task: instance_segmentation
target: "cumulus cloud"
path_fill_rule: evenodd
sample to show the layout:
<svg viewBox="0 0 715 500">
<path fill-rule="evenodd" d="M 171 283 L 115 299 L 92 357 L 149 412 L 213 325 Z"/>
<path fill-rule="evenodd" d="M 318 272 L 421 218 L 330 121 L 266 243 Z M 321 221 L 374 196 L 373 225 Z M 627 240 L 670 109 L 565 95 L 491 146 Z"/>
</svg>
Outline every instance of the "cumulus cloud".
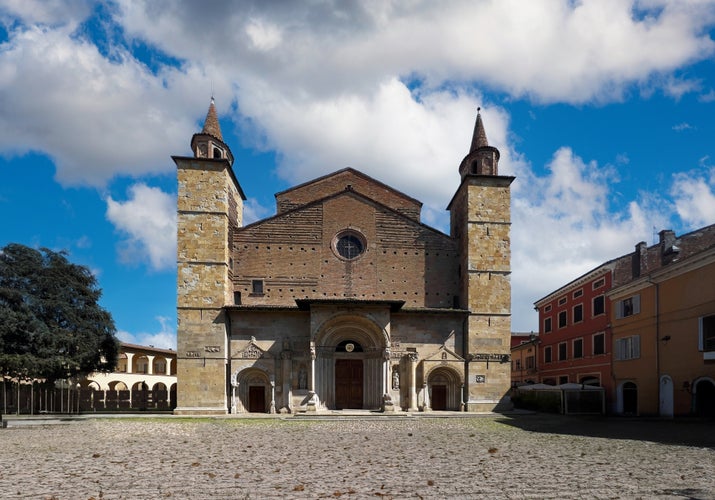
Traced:
<svg viewBox="0 0 715 500">
<path fill-rule="evenodd" d="M 191 78 L 199 82 L 203 76 L 181 73 L 172 68 L 165 68 L 157 75 L 120 48 L 114 48 L 115 61 L 111 61 L 102 55 L 93 43 L 73 36 L 70 28 L 66 26 L 57 28 L 36 25 L 16 28 L 10 33 L 10 39 L 0 46 L 0 107 L 0 151 L 18 156 L 32 150 L 48 154 L 55 162 L 58 181 L 67 184 L 89 184 L 99 186 L 118 174 L 133 175 L 172 171 L 168 151 L 184 151 L 196 127 L 191 114 L 186 112 L 187 100 L 205 111 L 207 98 L 185 95 L 181 85 L 168 85 L 175 80 Z"/>
<path fill-rule="evenodd" d="M 115 227 L 122 237 L 118 250 L 121 260 L 126 263 L 135 265 L 147 261 L 152 269 L 157 270 L 172 269 L 176 264 L 176 198 L 156 188 L 149 187 L 142 183 L 138 183 L 129 188 L 129 199 L 125 201 L 115 201 L 110 196 L 106 197 L 107 208 L 106 217 Z"/>
<path fill-rule="evenodd" d="M 117 330 L 117 338 L 121 341 L 138 345 L 153 346 L 158 348 L 171 349 L 176 349 L 176 330 L 172 326 L 170 318 L 162 316 L 157 316 L 156 319 L 160 324 L 160 329 L 156 332 L 136 332 L 134 333 L 123 330 Z"/>
<path fill-rule="evenodd" d="M 536 300 L 608 260 L 632 251 L 638 241 L 648 241 L 652 226 L 669 227 L 668 215 L 656 209 L 658 202 L 645 196 L 620 210 L 609 203 L 618 180 L 610 166 L 599 166 L 593 161 L 584 161 L 569 148 L 563 147 L 554 154 L 548 166 L 548 175 L 538 177 L 526 166 L 521 169 L 521 177 L 515 181 L 515 194 L 512 199 L 512 252 L 513 315 L 516 329 L 524 327 L 519 325 L 536 325 L 536 315 L 532 308 Z"/>
<path fill-rule="evenodd" d="M 688 227 L 699 227 L 715 223 L 715 167 L 711 167 L 703 172 L 678 173 L 674 175 L 674 180 L 671 192 L 678 215 Z"/>
</svg>

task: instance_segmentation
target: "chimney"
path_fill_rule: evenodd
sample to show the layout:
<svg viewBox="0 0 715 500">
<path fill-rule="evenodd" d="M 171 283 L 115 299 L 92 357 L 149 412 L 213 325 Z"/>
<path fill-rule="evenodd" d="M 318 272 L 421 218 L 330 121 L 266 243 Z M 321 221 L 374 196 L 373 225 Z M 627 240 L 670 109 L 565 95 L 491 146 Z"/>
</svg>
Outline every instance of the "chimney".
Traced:
<svg viewBox="0 0 715 500">
<path fill-rule="evenodd" d="M 635 245 L 635 250 L 633 255 L 632 268 L 632 274 L 633 278 L 637 278 L 646 273 L 648 265 L 647 260 L 647 246 L 646 242 L 642 241 Z"/>
<path fill-rule="evenodd" d="M 662 264 L 664 265 L 676 259 L 680 249 L 675 245 L 676 241 L 674 230 L 663 230 L 659 232 L 659 238 L 661 258 Z"/>
</svg>

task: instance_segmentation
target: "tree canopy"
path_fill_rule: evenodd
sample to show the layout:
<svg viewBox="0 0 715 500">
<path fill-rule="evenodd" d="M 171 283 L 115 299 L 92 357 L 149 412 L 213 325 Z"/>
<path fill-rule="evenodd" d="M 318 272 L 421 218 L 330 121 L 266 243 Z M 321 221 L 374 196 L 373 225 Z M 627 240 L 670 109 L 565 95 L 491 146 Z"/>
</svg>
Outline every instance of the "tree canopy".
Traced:
<svg viewBox="0 0 715 500">
<path fill-rule="evenodd" d="M 38 250 L 14 243 L 0 249 L 0 373 L 7 376 L 29 379 L 45 379 L 49 381 L 85 375 L 97 371 L 111 371 L 115 367 L 120 346 L 115 337 L 116 330 L 111 315 L 98 304 L 101 292 L 96 279 L 87 267 L 68 262 L 65 252 L 55 252 L 45 248 Z"/>
</svg>

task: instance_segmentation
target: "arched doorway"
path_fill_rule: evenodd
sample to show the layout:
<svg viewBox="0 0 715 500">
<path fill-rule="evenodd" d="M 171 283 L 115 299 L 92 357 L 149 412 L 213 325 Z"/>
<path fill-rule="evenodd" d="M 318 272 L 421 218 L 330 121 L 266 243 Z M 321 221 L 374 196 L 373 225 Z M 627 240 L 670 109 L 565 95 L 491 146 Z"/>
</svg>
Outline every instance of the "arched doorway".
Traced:
<svg viewBox="0 0 715 500">
<path fill-rule="evenodd" d="M 673 385 L 672 378 L 667 375 L 663 375 L 660 380 L 659 409 L 659 413 L 661 417 L 674 417 Z"/>
<path fill-rule="evenodd" d="M 268 413 L 270 410 L 271 392 L 271 385 L 267 374 L 260 369 L 252 368 L 239 373 L 236 379 L 237 398 L 236 411 L 239 413 L 249 412 L 250 413 Z"/>
<path fill-rule="evenodd" d="M 710 379 L 706 378 L 698 381 L 694 384 L 695 414 L 704 417 L 715 417 L 715 383 Z"/>
<path fill-rule="evenodd" d="M 364 362 L 363 356 L 359 354 L 364 352 L 362 346 L 357 342 L 350 340 L 342 341 L 336 348 L 335 373 L 335 409 L 358 409 L 363 408 Z"/>
<path fill-rule="evenodd" d="M 387 335 L 370 317 L 351 314 L 343 314 L 332 317 L 320 326 L 314 340 L 314 346 L 316 357 L 314 363 L 314 389 L 324 406 L 331 409 L 379 409 L 382 405 L 382 395 L 389 390 L 387 380 L 390 376 L 389 369 L 389 355 Z"/>
<path fill-rule="evenodd" d="M 461 403 L 461 382 L 458 374 L 449 368 L 440 367 L 431 371 L 428 376 L 428 388 L 430 395 L 430 409 L 437 411 L 459 411 Z"/>
</svg>

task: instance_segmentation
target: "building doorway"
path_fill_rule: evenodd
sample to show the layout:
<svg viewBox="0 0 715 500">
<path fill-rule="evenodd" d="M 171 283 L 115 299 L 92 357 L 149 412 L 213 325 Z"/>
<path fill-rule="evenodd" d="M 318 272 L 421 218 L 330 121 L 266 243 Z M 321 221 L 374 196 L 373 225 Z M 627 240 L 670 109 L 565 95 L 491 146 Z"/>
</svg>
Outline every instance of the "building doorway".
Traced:
<svg viewBox="0 0 715 500">
<path fill-rule="evenodd" d="M 704 417 L 715 417 L 715 384 L 710 380 L 704 379 L 699 381 L 695 385 L 695 411 L 696 415 Z"/>
<path fill-rule="evenodd" d="M 673 383 L 671 377 L 667 375 L 662 375 L 660 382 L 660 390 L 659 413 L 661 417 L 673 417 L 674 413 L 673 388 Z"/>
<path fill-rule="evenodd" d="M 336 409 L 363 409 L 363 359 L 337 359 L 335 362 L 335 403 Z"/>
<path fill-rule="evenodd" d="M 432 385 L 432 397 L 431 402 L 433 410 L 443 411 L 447 410 L 447 385 L 438 384 L 436 385 Z"/>
<path fill-rule="evenodd" d="M 251 385 L 253 386 L 249 386 L 248 397 L 248 411 L 251 413 L 263 413 L 266 411 L 265 386 L 255 386 Z"/>
<path fill-rule="evenodd" d="M 638 405 L 638 393 L 636 384 L 632 382 L 625 382 L 622 387 L 623 414 L 628 415 L 637 415 Z"/>
</svg>

